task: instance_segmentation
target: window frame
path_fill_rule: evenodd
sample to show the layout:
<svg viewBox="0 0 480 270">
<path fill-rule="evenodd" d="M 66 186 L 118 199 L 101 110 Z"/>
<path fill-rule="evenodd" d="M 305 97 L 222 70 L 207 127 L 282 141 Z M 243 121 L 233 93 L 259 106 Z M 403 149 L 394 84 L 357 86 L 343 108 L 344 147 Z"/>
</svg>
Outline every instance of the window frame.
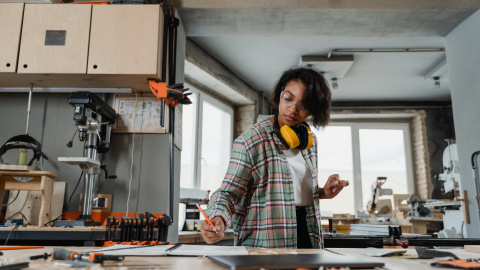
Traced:
<svg viewBox="0 0 480 270">
<path fill-rule="evenodd" d="M 330 122 L 328 126 L 349 126 L 351 129 L 352 148 L 353 182 L 355 187 L 354 192 L 354 208 L 355 216 L 358 216 L 358 212 L 364 211 L 363 198 L 364 192 L 369 192 L 362 190 L 361 160 L 360 157 L 360 139 L 359 133 L 360 129 L 389 129 L 402 130 L 403 132 L 405 157 L 406 157 L 407 191 L 408 193 L 413 194 L 415 189 L 415 183 L 413 169 L 413 161 L 411 139 L 410 128 L 409 123 L 387 123 L 365 122 L 357 123 L 359 122 L 343 122 L 339 121 L 337 122 Z"/>
<path fill-rule="evenodd" d="M 201 155 L 202 151 L 202 140 L 203 132 L 202 128 L 203 124 L 203 108 L 204 102 L 207 102 L 230 115 L 230 130 L 231 138 L 229 138 L 229 145 L 228 149 L 231 150 L 233 143 L 234 119 L 234 107 L 202 91 L 196 87 L 189 84 L 185 85 L 191 90 L 189 91 L 196 95 L 196 101 L 194 115 L 194 124 L 193 133 L 194 139 L 192 153 L 192 158 L 193 170 L 191 179 L 189 181 L 190 186 L 187 188 L 200 189 L 201 185 L 201 165 L 202 159 Z"/>
</svg>

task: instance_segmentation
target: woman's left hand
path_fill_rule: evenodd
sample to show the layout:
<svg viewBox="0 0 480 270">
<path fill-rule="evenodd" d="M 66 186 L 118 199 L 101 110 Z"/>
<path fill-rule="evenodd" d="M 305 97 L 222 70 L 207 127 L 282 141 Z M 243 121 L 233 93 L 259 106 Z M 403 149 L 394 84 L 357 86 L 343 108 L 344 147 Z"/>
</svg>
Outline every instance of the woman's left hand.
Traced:
<svg viewBox="0 0 480 270">
<path fill-rule="evenodd" d="M 334 175 L 330 175 L 323 189 L 323 193 L 321 189 L 320 192 L 320 199 L 329 199 L 333 198 L 345 187 L 349 185 L 349 181 L 347 180 L 340 180 L 340 178 L 338 174 L 332 174 Z"/>
</svg>

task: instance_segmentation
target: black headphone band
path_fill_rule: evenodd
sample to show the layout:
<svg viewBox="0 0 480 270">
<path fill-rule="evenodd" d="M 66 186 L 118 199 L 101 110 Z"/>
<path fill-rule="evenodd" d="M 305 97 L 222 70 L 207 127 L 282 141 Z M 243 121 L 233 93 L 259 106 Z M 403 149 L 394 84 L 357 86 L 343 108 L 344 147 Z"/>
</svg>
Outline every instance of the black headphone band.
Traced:
<svg viewBox="0 0 480 270">
<path fill-rule="evenodd" d="M 290 127 L 294 132 L 298 138 L 298 139 L 300 143 L 299 145 L 294 148 L 296 148 L 300 150 L 305 150 L 309 144 L 309 134 L 308 129 L 310 128 L 308 124 L 304 121 L 298 125 L 296 128 Z M 278 120 L 278 113 L 274 115 L 274 131 L 275 133 L 287 150 L 290 149 L 290 146 L 280 133 L 280 128 Z M 278 127 L 278 132 L 277 130 Z"/>
</svg>

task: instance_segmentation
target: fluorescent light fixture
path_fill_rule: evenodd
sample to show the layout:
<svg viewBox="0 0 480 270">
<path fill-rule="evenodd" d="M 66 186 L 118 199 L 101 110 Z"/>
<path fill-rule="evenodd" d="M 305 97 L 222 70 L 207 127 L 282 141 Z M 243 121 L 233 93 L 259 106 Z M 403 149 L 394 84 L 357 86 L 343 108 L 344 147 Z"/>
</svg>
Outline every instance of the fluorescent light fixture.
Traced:
<svg viewBox="0 0 480 270">
<path fill-rule="evenodd" d="M 326 56 L 317 56 L 313 55 L 311 56 L 302 56 L 299 65 L 301 66 L 312 67 L 323 73 L 325 77 L 330 78 L 335 78 L 339 79 L 344 77 L 353 64 L 354 60 L 354 55 L 333 55 L 329 58 Z"/>
<path fill-rule="evenodd" d="M 132 93 L 132 88 L 67 88 L 45 87 L 37 87 L 33 86 L 33 92 L 44 93 L 68 93 L 80 91 L 87 91 L 95 93 Z M 12 92 L 14 93 L 27 92 L 31 91 L 29 87 L 0 87 L 0 92 Z"/>
</svg>

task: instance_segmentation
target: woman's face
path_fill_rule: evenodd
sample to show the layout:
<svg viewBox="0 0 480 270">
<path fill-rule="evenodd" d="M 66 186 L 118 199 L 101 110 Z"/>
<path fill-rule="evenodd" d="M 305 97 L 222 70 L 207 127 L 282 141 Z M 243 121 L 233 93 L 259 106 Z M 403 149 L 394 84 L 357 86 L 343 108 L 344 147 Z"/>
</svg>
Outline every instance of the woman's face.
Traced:
<svg viewBox="0 0 480 270">
<path fill-rule="evenodd" d="M 301 81 L 289 81 L 284 88 L 284 89 L 280 95 L 279 110 L 278 118 L 279 126 L 281 127 L 284 125 L 292 126 L 296 126 L 304 121 L 310 115 L 307 109 L 303 107 L 303 105 L 301 101 L 306 90 L 306 88 Z"/>
</svg>

